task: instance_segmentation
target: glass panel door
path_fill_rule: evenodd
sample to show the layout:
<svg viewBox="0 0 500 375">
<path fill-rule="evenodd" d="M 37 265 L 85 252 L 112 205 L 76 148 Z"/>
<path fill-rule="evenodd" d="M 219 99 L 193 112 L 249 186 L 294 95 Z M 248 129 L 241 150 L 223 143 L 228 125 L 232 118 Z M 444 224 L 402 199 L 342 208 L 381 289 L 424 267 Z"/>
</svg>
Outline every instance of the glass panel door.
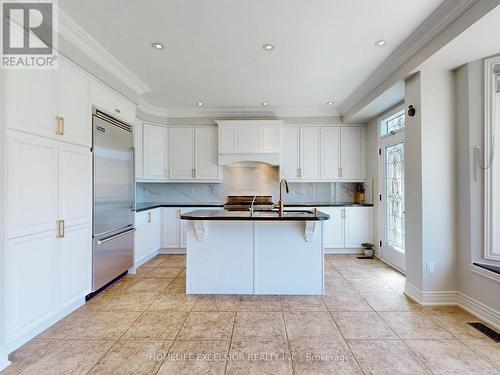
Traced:
<svg viewBox="0 0 500 375">
<path fill-rule="evenodd" d="M 404 272 L 405 268 L 405 198 L 404 189 L 405 155 L 404 132 L 403 132 L 381 139 L 381 154 L 380 167 L 381 183 L 380 190 L 382 194 L 381 211 L 381 237 L 382 241 L 381 252 L 381 257 L 386 261 Z"/>
</svg>

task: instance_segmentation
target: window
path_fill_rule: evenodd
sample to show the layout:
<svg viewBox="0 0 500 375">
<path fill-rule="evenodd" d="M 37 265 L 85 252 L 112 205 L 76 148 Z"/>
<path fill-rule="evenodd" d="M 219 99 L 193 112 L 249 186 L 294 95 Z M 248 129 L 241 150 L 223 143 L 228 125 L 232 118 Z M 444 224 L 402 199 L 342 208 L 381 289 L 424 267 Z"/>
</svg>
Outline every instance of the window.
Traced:
<svg viewBox="0 0 500 375">
<path fill-rule="evenodd" d="M 387 135 L 392 134 L 405 128 L 405 112 L 401 110 L 391 115 L 380 122 L 381 128 L 381 135 L 382 137 Z"/>
<path fill-rule="evenodd" d="M 498 155 L 500 152 L 499 142 L 496 138 L 496 135 L 500 134 L 500 57 L 485 60 L 485 119 L 484 152 L 478 157 L 480 166 L 484 171 L 485 201 L 484 199 L 485 225 L 485 245 L 484 258 L 491 260 L 500 260 L 500 164 Z"/>
</svg>

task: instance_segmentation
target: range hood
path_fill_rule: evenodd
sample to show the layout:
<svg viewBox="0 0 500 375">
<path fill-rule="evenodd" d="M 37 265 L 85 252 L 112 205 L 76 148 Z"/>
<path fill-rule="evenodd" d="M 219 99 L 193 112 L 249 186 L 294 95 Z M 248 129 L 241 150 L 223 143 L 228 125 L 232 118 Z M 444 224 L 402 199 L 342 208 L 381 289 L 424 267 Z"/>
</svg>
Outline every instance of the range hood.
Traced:
<svg viewBox="0 0 500 375">
<path fill-rule="evenodd" d="M 228 165 L 243 162 L 253 162 L 266 163 L 272 165 L 280 165 L 280 130 L 283 120 L 241 120 L 237 121 L 229 120 L 220 120 L 216 122 L 218 126 L 219 160 L 219 165 Z"/>
</svg>

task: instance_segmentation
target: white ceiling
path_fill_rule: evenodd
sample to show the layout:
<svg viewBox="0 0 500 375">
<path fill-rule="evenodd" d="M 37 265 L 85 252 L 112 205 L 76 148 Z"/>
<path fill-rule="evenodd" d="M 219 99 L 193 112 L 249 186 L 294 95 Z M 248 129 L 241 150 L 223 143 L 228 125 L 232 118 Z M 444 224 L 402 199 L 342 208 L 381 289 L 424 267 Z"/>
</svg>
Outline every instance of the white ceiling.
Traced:
<svg viewBox="0 0 500 375">
<path fill-rule="evenodd" d="M 205 103 L 201 110 L 232 113 L 266 110 L 282 116 L 339 116 L 336 108 L 423 22 L 442 1 L 438 0 L 231 0 L 128 0 L 64 0 L 59 2 L 62 9 L 103 46 L 153 90 L 143 96 L 150 104 L 167 108 L 170 115 L 186 115 L 201 109 L 195 105 L 199 100 Z M 153 50 L 151 41 L 161 41 L 166 47 L 162 50 Z M 388 40 L 385 48 L 376 48 L 373 43 L 380 39 Z M 276 47 L 271 53 L 261 49 L 264 43 L 271 43 Z M 267 109 L 259 104 L 265 101 L 271 103 Z M 326 105 L 327 101 L 334 101 L 334 106 Z"/>
</svg>

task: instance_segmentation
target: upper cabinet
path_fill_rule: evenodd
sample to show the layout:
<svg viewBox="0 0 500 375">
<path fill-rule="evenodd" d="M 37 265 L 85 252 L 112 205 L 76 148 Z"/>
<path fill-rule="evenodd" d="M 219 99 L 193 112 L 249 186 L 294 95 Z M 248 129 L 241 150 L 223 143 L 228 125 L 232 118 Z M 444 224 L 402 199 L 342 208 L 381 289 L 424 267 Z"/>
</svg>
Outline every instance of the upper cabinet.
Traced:
<svg viewBox="0 0 500 375">
<path fill-rule="evenodd" d="M 300 126 L 295 127 L 282 127 L 280 176 L 290 181 L 303 182 L 328 181 L 356 181 L 365 179 L 365 127 L 357 126 L 342 127 L 338 126 L 319 127 L 311 126 Z"/>
<path fill-rule="evenodd" d="M 239 161 L 261 161 L 273 164 L 279 164 L 280 142 L 280 127 L 283 121 L 273 120 L 244 120 L 240 121 L 217 121 L 218 127 L 219 155 L 219 164 L 224 165 Z"/>
<path fill-rule="evenodd" d="M 167 129 L 162 126 L 144 123 L 142 129 L 143 142 L 142 147 L 143 155 L 142 153 L 143 165 L 143 180 L 164 182 L 167 178 L 167 164 L 166 157 L 167 133 Z"/>
<path fill-rule="evenodd" d="M 217 158 L 218 147 L 217 130 L 215 127 L 208 126 L 206 127 L 178 127 L 170 128 L 169 139 L 169 180 L 178 181 L 220 182 L 221 174 Z"/>
<path fill-rule="evenodd" d="M 113 90 L 96 80 L 92 80 L 90 86 L 90 95 L 91 103 L 97 107 L 122 120 L 133 124 L 135 121 L 136 113 L 135 104 L 121 96 Z"/>
<path fill-rule="evenodd" d="M 133 129 L 134 145 L 134 156 L 135 172 L 135 176 L 137 180 L 142 180 L 144 175 L 143 174 L 143 123 L 138 119 L 136 119 Z"/>
<path fill-rule="evenodd" d="M 89 103 L 89 92 L 88 75 L 83 71 L 62 58 L 58 70 L 10 70 L 6 72 L 6 99 L 7 123 L 9 128 L 59 140 L 87 146 L 91 145 L 91 113 Z"/>
</svg>

